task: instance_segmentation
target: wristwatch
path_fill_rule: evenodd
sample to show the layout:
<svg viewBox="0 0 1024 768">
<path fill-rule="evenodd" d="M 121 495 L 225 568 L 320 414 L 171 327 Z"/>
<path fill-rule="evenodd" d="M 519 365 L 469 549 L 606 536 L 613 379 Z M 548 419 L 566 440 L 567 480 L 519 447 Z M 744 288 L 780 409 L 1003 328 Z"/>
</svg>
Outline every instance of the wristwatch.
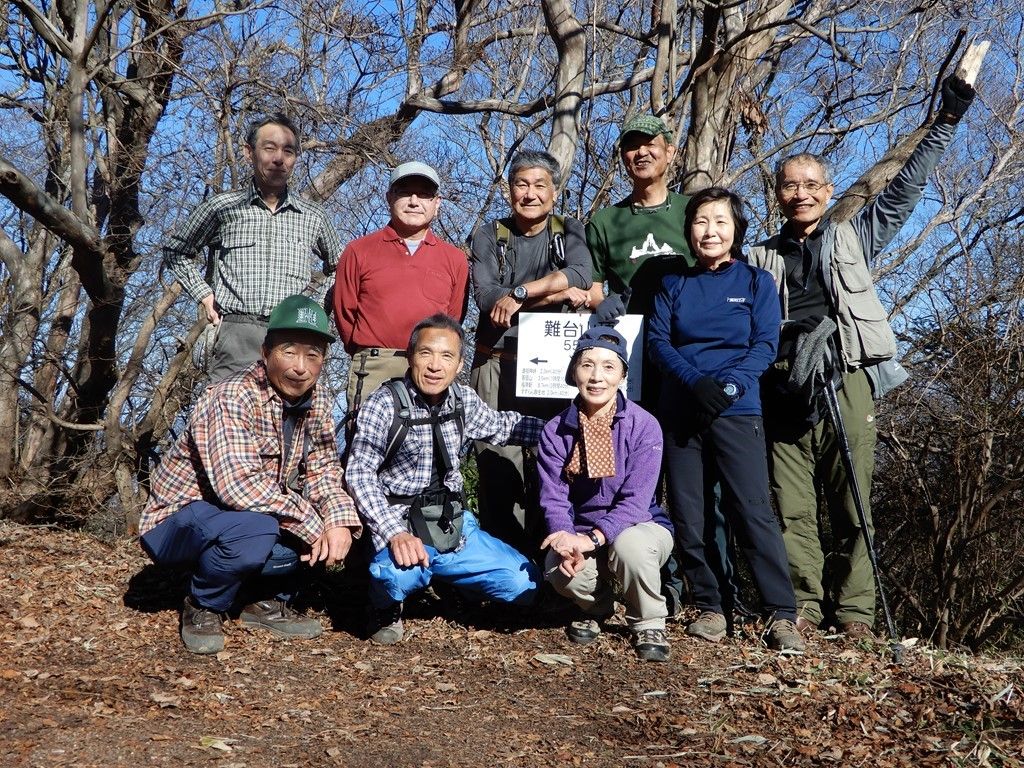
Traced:
<svg viewBox="0 0 1024 768">
<path fill-rule="evenodd" d="M 595 531 L 592 528 L 587 534 L 588 538 L 592 541 L 596 548 L 600 548 L 602 545 L 600 540 Z"/>
<path fill-rule="evenodd" d="M 513 289 L 509 295 L 515 300 L 520 303 L 525 302 L 529 296 L 527 289 L 524 285 L 518 285 Z"/>
</svg>

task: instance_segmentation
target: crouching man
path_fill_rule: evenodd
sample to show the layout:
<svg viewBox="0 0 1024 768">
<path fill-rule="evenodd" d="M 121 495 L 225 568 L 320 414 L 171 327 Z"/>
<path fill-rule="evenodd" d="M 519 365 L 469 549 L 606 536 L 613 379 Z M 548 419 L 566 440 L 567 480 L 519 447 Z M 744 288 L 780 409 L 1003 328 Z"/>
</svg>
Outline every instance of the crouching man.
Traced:
<svg viewBox="0 0 1024 768">
<path fill-rule="evenodd" d="M 433 576 L 464 590 L 500 601 L 525 605 L 537 599 L 540 571 L 517 550 L 479 529 L 475 516 L 463 507 L 463 480 L 458 461 L 473 439 L 493 444 L 536 445 L 544 422 L 539 419 L 490 409 L 469 387 L 454 382 L 464 363 L 464 334 L 458 322 L 440 312 L 415 325 L 407 349 L 409 368 L 404 379 L 394 379 L 373 393 L 360 409 L 347 470 L 347 483 L 363 520 L 371 532 L 376 554 L 370 565 L 370 618 L 368 631 L 374 643 L 395 644 L 403 637 L 402 602 L 409 594 L 428 585 Z"/>
<path fill-rule="evenodd" d="M 141 546 L 157 564 L 190 566 L 193 575 L 182 613 L 181 637 L 189 652 L 214 654 L 224 648 L 223 615 L 241 603 L 240 622 L 286 638 L 314 638 L 322 632 L 320 621 L 298 615 L 288 606 L 308 568 L 322 561 L 329 565 L 342 561 L 362 530 L 352 500 L 344 490 L 328 391 L 316 385 L 332 337 L 323 308 L 307 297 L 296 295 L 283 300 L 271 311 L 260 360 L 242 372 L 208 388 L 199 398 L 186 430 L 156 468 L 152 478 L 150 499 L 141 519 Z"/>
</svg>

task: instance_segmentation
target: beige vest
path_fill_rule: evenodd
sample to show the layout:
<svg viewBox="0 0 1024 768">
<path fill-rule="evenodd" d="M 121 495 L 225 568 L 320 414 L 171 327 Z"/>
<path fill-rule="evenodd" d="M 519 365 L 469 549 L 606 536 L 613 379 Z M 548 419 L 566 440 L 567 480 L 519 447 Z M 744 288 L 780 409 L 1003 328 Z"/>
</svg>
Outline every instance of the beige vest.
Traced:
<svg viewBox="0 0 1024 768">
<path fill-rule="evenodd" d="M 887 314 L 875 290 L 871 273 L 866 263 L 862 245 L 853 226 L 847 221 L 837 225 L 829 224 L 825 230 L 821 247 L 822 273 L 835 310 L 842 355 L 848 368 L 855 369 L 893 358 L 896 354 L 896 340 L 889 324 Z M 781 296 L 783 318 L 788 317 L 788 291 L 785 281 L 785 261 L 777 251 L 779 239 L 777 235 L 752 247 L 749 258 L 751 264 L 766 270 L 772 275 Z"/>
</svg>

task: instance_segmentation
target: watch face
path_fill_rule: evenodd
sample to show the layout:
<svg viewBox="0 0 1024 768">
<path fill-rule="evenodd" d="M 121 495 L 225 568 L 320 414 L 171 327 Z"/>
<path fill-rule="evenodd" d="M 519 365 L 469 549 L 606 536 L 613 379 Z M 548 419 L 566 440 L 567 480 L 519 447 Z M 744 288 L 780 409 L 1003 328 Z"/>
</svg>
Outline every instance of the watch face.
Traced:
<svg viewBox="0 0 1024 768">
<path fill-rule="evenodd" d="M 516 286 L 512 293 L 513 297 L 518 301 L 525 301 L 528 295 L 525 286 Z"/>
</svg>

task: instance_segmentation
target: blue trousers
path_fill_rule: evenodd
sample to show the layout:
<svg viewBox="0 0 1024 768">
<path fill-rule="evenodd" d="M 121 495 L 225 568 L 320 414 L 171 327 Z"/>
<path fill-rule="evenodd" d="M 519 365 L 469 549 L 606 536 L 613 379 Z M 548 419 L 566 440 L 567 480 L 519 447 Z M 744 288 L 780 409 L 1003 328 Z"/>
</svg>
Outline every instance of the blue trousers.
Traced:
<svg viewBox="0 0 1024 768">
<path fill-rule="evenodd" d="M 192 571 L 190 590 L 194 603 L 209 610 L 224 612 L 231 608 L 244 581 L 254 576 L 287 577 L 272 581 L 279 598 L 289 600 L 295 593 L 294 577 L 300 563 L 298 551 L 282 541 L 277 519 L 265 514 L 246 511 L 223 510 L 202 500 L 189 504 L 161 522 L 141 537 L 140 542 L 147 554 L 159 565 L 189 567 Z"/>
<path fill-rule="evenodd" d="M 719 582 L 707 560 L 708 509 L 704 495 L 707 462 L 715 466 L 722 486 L 722 505 L 751 569 L 766 611 L 771 618 L 796 620 L 796 606 L 780 524 L 770 504 L 765 440 L 761 417 L 753 415 L 717 417 L 707 429 L 695 434 L 666 434 L 665 454 L 673 519 L 683 569 L 692 587 L 697 608 L 721 613 L 723 609 Z"/>
<path fill-rule="evenodd" d="M 381 609 L 402 601 L 410 594 L 427 586 L 434 577 L 462 589 L 496 600 L 510 603 L 527 604 L 534 599 L 542 578 L 539 568 L 511 546 L 481 530 L 475 517 L 467 510 L 464 514 L 463 530 L 464 542 L 462 547 L 452 552 L 441 554 L 431 546 L 425 546 L 430 561 L 428 566 L 400 567 L 394 560 L 388 546 L 379 551 L 370 563 L 370 602 L 376 608 Z"/>
</svg>

